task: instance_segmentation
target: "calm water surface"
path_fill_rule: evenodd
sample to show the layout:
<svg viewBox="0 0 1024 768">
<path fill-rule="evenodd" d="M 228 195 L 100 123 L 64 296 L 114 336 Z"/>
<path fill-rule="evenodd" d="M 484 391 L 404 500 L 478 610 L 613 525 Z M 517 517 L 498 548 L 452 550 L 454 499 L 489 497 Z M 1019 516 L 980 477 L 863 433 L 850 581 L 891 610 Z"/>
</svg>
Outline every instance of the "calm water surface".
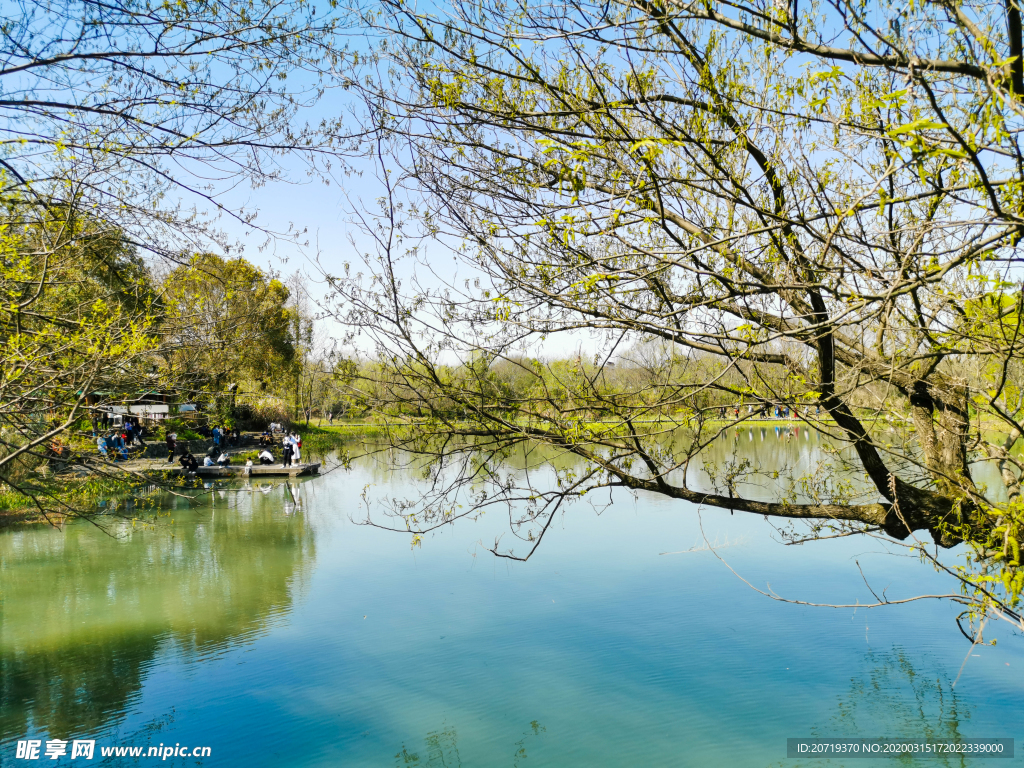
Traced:
<svg viewBox="0 0 1024 768">
<path fill-rule="evenodd" d="M 164 764 L 223 766 L 839 766 L 843 761 L 786 760 L 787 736 L 1014 737 L 1018 757 L 986 765 L 1024 765 L 1024 639 L 999 626 L 985 632 L 1000 643 L 973 650 L 955 628 L 953 607 L 933 601 L 877 610 L 808 608 L 775 602 L 752 591 L 706 548 L 700 526 L 730 566 L 753 584 L 792 598 L 828 602 L 872 601 L 856 566 L 891 597 L 950 591 L 952 584 L 912 559 L 893 557 L 869 539 L 844 539 L 791 547 L 764 520 L 649 496 L 618 496 L 600 515 L 586 505 L 569 509 L 528 564 L 497 560 L 485 549 L 508 525 L 497 511 L 411 546 L 408 537 L 358 525 L 364 487 L 370 497 L 413 493 L 416 479 L 369 463 L 299 483 L 220 487 L 199 505 L 163 498 L 157 527 L 118 525 L 107 533 L 84 523 L 59 531 L 38 527 L 0 532 L 0 765 L 103 764 L 98 746 L 180 744 L 212 747 L 203 761 L 168 758 Z M 815 437 L 754 427 L 720 446 L 768 467 L 791 463 L 809 472 L 820 457 Z M 95 760 L 16 761 L 15 742 L 27 738 L 96 739 Z M 155 764 L 155 759 L 109 758 L 105 765 Z M 895 761 L 852 760 L 844 764 L 867 766 Z M 927 765 L 983 764 L 929 759 Z"/>
</svg>

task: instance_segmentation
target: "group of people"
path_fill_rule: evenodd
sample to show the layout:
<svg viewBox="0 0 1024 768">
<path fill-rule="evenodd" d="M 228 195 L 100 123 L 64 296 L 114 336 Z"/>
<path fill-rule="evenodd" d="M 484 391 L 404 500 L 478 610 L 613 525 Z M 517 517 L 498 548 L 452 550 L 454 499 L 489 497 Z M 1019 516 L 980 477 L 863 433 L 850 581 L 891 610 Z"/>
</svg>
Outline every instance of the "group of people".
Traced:
<svg viewBox="0 0 1024 768">
<path fill-rule="evenodd" d="M 302 438 L 296 433 L 286 434 L 282 441 L 283 458 L 281 466 L 295 466 L 301 462 L 301 454 Z M 222 446 L 224 432 L 221 432 L 222 440 L 215 440 L 203 460 L 202 466 L 229 466 L 232 461 Z M 269 435 L 265 431 L 260 440 L 262 448 L 257 458 L 260 465 L 271 465 L 277 462 L 270 448 L 271 443 L 263 439 Z M 190 453 L 186 444 L 178 462 L 186 472 L 195 472 L 200 465 L 198 459 Z M 168 449 L 168 463 L 173 462 L 177 447 L 177 434 L 169 432 L 166 437 Z M 251 460 L 246 466 L 251 466 Z"/>
<path fill-rule="evenodd" d="M 230 466 L 230 458 L 227 453 L 222 450 L 219 444 L 215 444 L 209 450 L 204 460 L 204 466 L 208 467 L 217 466 Z"/>
<path fill-rule="evenodd" d="M 775 404 L 771 406 L 767 404 L 756 405 L 747 403 L 746 408 L 748 416 L 756 416 L 762 419 L 780 419 L 799 418 L 800 412 L 796 406 L 790 406 L 783 404 Z M 731 412 L 737 419 L 741 416 L 742 404 L 731 406 L 720 406 L 720 418 L 725 419 Z M 820 406 L 815 406 L 814 415 L 820 415 Z M 809 406 L 804 411 L 805 416 L 811 415 L 811 410 Z"/>
<path fill-rule="evenodd" d="M 227 429 L 223 430 L 215 426 L 211 431 L 211 437 L 213 437 L 213 444 L 204 459 L 203 466 L 229 466 L 230 458 L 225 451 L 226 437 L 230 433 Z M 198 466 L 198 460 L 190 453 L 187 444 L 182 451 L 179 462 L 186 471 L 194 471 Z M 177 439 L 177 433 L 168 431 L 165 438 L 167 447 L 168 455 L 167 463 L 173 463 L 175 455 L 178 450 Z M 240 439 L 240 432 L 236 429 L 234 433 L 236 442 Z"/>
<path fill-rule="evenodd" d="M 282 449 L 283 453 L 282 466 L 298 465 L 301 461 L 301 449 L 302 441 L 301 436 L 297 434 L 286 434 L 282 441 Z M 261 465 L 271 465 L 275 463 L 275 459 L 270 449 L 270 442 L 264 442 L 261 435 L 261 444 L 263 447 L 258 455 L 257 459 Z"/>
<path fill-rule="evenodd" d="M 134 432 L 139 433 L 142 429 L 142 423 L 138 417 L 125 414 L 117 414 L 108 410 L 93 410 L 91 418 L 92 436 L 97 437 L 103 433 L 115 430 L 122 430 L 129 429 Z M 119 427 L 116 423 L 118 415 L 120 415 L 122 423 Z"/>
<path fill-rule="evenodd" d="M 179 459 L 179 463 L 185 472 L 195 472 L 198 468 L 199 464 L 197 458 L 186 449 L 184 454 Z"/>
<path fill-rule="evenodd" d="M 214 427 L 210 432 L 214 442 L 203 459 L 202 466 L 229 466 L 232 461 L 226 452 L 227 436 L 232 434 L 230 430 Z M 285 434 L 282 443 L 283 457 L 281 466 L 297 466 L 301 461 L 302 437 L 296 433 Z M 273 444 L 273 439 L 270 432 L 264 431 L 260 438 L 261 450 L 257 458 L 260 465 L 271 465 L 277 462 L 270 449 Z M 186 472 L 194 472 L 200 465 L 198 459 L 190 453 L 187 444 L 182 449 L 178 462 Z M 168 463 L 172 463 L 178 450 L 177 433 L 167 432 L 166 439 L 168 454 Z M 236 440 L 240 439 L 240 434 L 236 429 L 233 436 Z M 280 428 L 279 424 L 271 424 L 269 429 Z"/>
<path fill-rule="evenodd" d="M 232 428 L 225 426 L 214 425 L 210 431 L 210 436 L 213 440 L 214 446 L 219 447 L 239 444 L 241 439 L 241 431 L 237 428 Z"/>
<path fill-rule="evenodd" d="M 129 456 L 129 447 L 138 446 L 146 447 L 143 437 L 144 429 L 139 420 L 126 417 L 120 428 L 113 429 L 109 434 L 103 434 L 98 429 L 98 420 L 94 419 L 94 429 L 93 436 L 97 438 L 97 446 L 99 453 L 103 456 L 112 458 L 116 460 L 127 460 Z"/>
<path fill-rule="evenodd" d="M 282 441 L 283 454 L 282 466 L 297 465 L 301 462 L 301 437 L 297 434 L 287 434 Z"/>
<path fill-rule="evenodd" d="M 221 466 L 230 466 L 230 457 L 216 446 L 212 446 L 204 458 L 202 466 L 206 467 Z M 180 457 L 178 461 L 185 472 L 195 472 L 200 466 L 198 459 L 186 448 L 184 452 Z"/>
</svg>

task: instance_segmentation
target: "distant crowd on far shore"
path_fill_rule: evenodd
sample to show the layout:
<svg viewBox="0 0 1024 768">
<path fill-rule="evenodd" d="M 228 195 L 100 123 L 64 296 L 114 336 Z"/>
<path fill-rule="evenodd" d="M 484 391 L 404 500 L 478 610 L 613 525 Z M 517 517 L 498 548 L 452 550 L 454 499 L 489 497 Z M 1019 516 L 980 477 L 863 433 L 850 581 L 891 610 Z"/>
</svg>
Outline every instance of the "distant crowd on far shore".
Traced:
<svg viewBox="0 0 1024 768">
<path fill-rule="evenodd" d="M 731 414 L 738 419 L 744 411 L 748 417 L 764 419 L 796 419 L 801 417 L 820 416 L 821 408 L 816 405 L 813 409 L 809 406 L 805 406 L 802 412 L 798 407 L 785 404 L 747 404 L 741 403 L 731 406 L 720 406 L 720 417 L 725 420 Z"/>
<path fill-rule="evenodd" d="M 228 446 L 241 444 L 241 434 L 239 430 L 215 425 L 209 432 L 213 442 L 203 461 L 201 466 L 210 467 L 218 466 L 225 467 L 231 465 L 231 458 L 227 452 Z M 168 463 L 173 463 L 176 454 L 181 454 L 178 462 L 186 472 L 195 472 L 200 465 L 198 459 L 190 453 L 186 442 L 179 445 L 177 433 L 169 432 L 165 437 L 168 451 Z M 271 449 L 275 441 L 277 432 L 284 432 L 284 426 L 273 421 L 259 437 L 260 450 L 256 461 L 261 465 L 272 465 L 278 463 Z M 298 466 L 301 462 L 302 437 L 297 433 L 289 433 L 284 435 L 281 442 L 282 450 L 281 467 Z M 254 464 L 248 459 L 245 466 L 250 467 Z"/>
</svg>

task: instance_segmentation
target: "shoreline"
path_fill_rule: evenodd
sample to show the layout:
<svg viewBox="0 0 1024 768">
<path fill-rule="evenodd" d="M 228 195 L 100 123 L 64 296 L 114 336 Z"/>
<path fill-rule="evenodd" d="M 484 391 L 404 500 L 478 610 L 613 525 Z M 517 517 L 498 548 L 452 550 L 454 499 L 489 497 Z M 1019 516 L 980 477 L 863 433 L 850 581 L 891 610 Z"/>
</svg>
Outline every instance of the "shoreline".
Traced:
<svg viewBox="0 0 1024 768">
<path fill-rule="evenodd" d="M 54 473 L 66 483 L 104 482 L 104 469 L 127 471 L 126 478 L 110 479 L 110 483 L 157 481 L 181 477 L 183 473 L 176 457 L 174 462 L 168 462 L 165 443 L 152 440 L 146 447 L 147 456 L 139 456 L 123 461 L 104 460 L 100 463 L 78 466 L 66 472 Z M 302 434 L 307 443 L 304 454 L 326 451 L 341 444 L 330 445 L 331 438 L 357 437 L 372 437 L 386 431 L 386 426 L 376 422 L 339 422 L 332 424 L 293 424 L 291 428 Z M 826 417 L 816 421 L 806 417 L 785 419 L 748 417 L 741 415 L 740 419 L 715 417 L 703 421 L 704 428 L 728 433 L 732 429 L 803 427 L 810 429 L 835 427 L 835 423 Z M 49 519 L 28 499 L 24 505 L 0 509 L 0 529 L 18 525 L 50 524 L 58 525 L 76 516 L 63 513 L 49 513 Z M 243 432 L 240 444 L 223 450 L 232 458 L 261 450 L 258 441 L 260 432 Z M 671 420 L 653 419 L 633 423 L 671 431 L 695 427 L 695 423 Z M 198 457 L 204 455 L 212 445 L 212 439 L 178 441 Z M 617 428 L 622 422 L 587 422 L 589 429 Z M 422 422 L 410 421 L 399 424 L 395 428 L 411 428 Z M 276 433 L 272 448 L 280 452 L 280 433 Z M 861 419 L 874 425 L 883 419 Z M 88 457 L 95 462 L 101 458 L 95 455 Z"/>
</svg>

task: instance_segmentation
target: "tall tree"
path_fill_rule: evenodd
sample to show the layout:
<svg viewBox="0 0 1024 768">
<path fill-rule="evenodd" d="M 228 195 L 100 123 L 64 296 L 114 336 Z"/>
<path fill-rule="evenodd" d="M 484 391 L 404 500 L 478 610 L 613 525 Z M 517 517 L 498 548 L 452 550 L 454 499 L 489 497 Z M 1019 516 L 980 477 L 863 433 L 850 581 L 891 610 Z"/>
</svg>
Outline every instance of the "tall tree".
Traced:
<svg viewBox="0 0 1024 768">
<path fill-rule="evenodd" d="M 64 499 L 34 472 L 56 448 L 63 452 L 60 436 L 80 418 L 89 416 L 85 404 L 99 391 L 110 402 L 123 403 L 125 396 L 158 384 L 152 374 L 152 354 L 158 343 L 156 330 L 159 301 L 148 270 L 121 230 L 110 223 L 92 218 L 74 206 L 51 205 L 43 207 L 9 198 L 0 220 L 0 418 L 0 481 L 43 510 L 70 511 L 76 499 L 71 495 Z"/>
<path fill-rule="evenodd" d="M 324 371 L 325 357 L 322 347 L 322 333 L 318 333 L 305 283 L 300 273 L 292 274 L 290 282 L 290 332 L 295 344 L 295 353 L 292 359 L 290 374 L 294 377 L 293 400 L 293 413 L 296 421 L 303 420 L 308 424 L 314 404 L 314 393 L 321 391 Z"/>
<path fill-rule="evenodd" d="M 290 292 L 282 282 L 241 258 L 226 259 L 204 252 L 169 273 L 164 281 L 163 302 L 166 308 L 161 327 L 164 337 L 162 352 L 166 362 L 168 379 L 176 382 L 193 397 L 222 396 L 227 386 L 245 379 L 267 387 L 276 376 L 285 376 L 293 365 L 296 351 L 292 313 L 288 307 Z"/>
<path fill-rule="evenodd" d="M 458 403 L 462 419 L 441 408 L 397 441 L 435 460 L 439 477 L 461 478 L 398 527 L 423 531 L 452 521 L 452 494 L 486 479 L 491 485 L 480 503 L 521 499 L 518 530 L 527 544 L 500 553 L 521 558 L 534 551 L 563 500 L 615 485 L 772 518 L 812 520 L 816 531 L 881 532 L 901 542 L 924 528 L 943 546 L 967 541 L 975 558 L 968 598 L 1012 617 L 1024 582 L 1020 564 L 1020 461 L 1012 449 L 1024 427 L 1016 370 L 1022 350 L 1018 243 L 1024 230 L 1024 160 L 1018 138 L 1024 114 L 1019 10 L 980 3 L 893 5 L 779 2 L 449 3 L 435 11 L 383 0 L 365 18 L 382 34 L 378 56 L 391 64 L 386 81 L 364 85 L 369 117 L 380 130 L 382 178 L 388 190 L 366 268 L 334 276 L 339 316 L 376 342 L 379 363 L 400 387 L 378 388 L 380 414 L 410 414 L 387 399 Z M 869 481 L 862 493 L 824 486 L 811 498 L 784 493 L 771 502 L 748 497 L 731 482 L 718 489 L 696 488 L 687 471 L 722 427 L 709 427 L 702 394 L 712 389 L 757 403 L 785 402 L 852 456 L 854 468 Z M 606 340 L 601 356 L 559 379 L 562 396 L 542 385 L 526 398 L 487 393 L 479 359 L 521 366 L 521 350 L 558 332 L 598 333 Z M 705 378 L 683 368 L 646 393 L 608 391 L 599 373 L 617 350 L 637 339 L 662 339 L 692 360 L 711 355 L 737 376 Z M 479 456 L 499 456 L 529 440 L 575 453 L 585 463 L 554 492 L 538 495 Z M 413 233 L 454 245 L 472 279 L 446 285 L 417 280 Z M 663 433 L 676 426 L 645 417 L 672 413 L 696 430 L 691 440 L 667 442 Z M 997 462 L 1005 487 L 984 488 L 976 479 L 977 462 Z M 398 220 L 402 189 L 415 196 L 420 230 Z"/>
</svg>

